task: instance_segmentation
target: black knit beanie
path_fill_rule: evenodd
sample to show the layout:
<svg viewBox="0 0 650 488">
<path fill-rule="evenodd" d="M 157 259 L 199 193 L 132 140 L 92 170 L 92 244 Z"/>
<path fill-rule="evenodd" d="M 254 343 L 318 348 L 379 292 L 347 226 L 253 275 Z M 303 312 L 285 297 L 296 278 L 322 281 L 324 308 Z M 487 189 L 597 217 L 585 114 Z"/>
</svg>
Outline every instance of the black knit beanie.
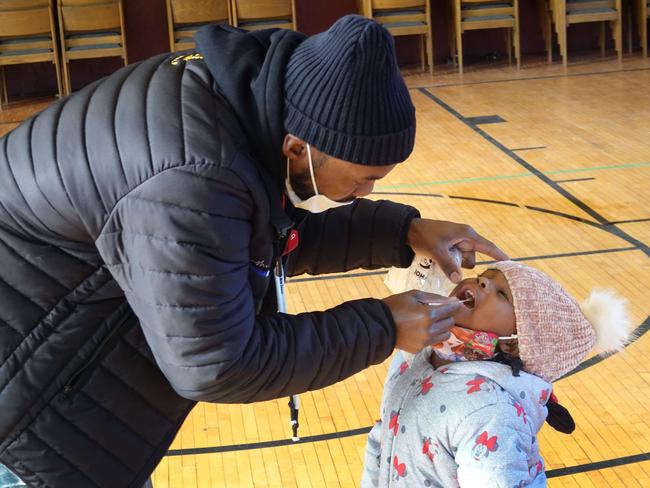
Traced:
<svg viewBox="0 0 650 488">
<path fill-rule="evenodd" d="M 285 77 L 285 129 L 326 154 L 350 162 L 367 165 L 387 165 L 404 161 L 412 153 L 415 133 L 415 112 L 410 96 L 397 66 L 393 39 L 387 30 L 374 21 L 357 15 L 349 15 L 340 19 L 326 31 L 305 39 L 291 55 Z"/>
</svg>

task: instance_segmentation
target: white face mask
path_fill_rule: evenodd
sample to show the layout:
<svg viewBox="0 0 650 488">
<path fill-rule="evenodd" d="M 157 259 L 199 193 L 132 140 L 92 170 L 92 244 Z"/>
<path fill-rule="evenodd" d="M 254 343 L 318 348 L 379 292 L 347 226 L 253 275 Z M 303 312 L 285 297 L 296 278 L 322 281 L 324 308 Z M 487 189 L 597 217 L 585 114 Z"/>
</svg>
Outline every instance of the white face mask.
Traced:
<svg viewBox="0 0 650 488">
<path fill-rule="evenodd" d="M 285 185 L 288 197 L 294 207 L 303 209 L 313 213 L 320 213 L 330 209 L 350 204 L 354 200 L 347 202 L 336 202 L 319 193 L 317 187 L 314 175 L 310 146 L 311 145 L 307 144 L 307 150 L 310 174 L 315 195 L 303 200 L 296 194 L 291 185 L 290 180 L 290 169 L 289 167 L 290 161 L 287 157 L 287 175 L 285 181 Z"/>
</svg>

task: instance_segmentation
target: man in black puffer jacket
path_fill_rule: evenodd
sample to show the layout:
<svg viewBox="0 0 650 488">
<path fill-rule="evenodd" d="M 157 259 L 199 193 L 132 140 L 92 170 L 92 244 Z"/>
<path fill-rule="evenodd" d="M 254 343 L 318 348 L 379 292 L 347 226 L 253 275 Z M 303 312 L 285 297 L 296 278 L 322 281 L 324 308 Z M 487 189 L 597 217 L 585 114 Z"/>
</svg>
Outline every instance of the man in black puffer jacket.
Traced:
<svg viewBox="0 0 650 488">
<path fill-rule="evenodd" d="M 387 358 L 396 346 L 413 351 L 445 337 L 459 302 L 449 299 L 440 307 L 423 306 L 422 301 L 445 299 L 414 293 L 348 302 L 323 312 L 292 315 L 278 314 L 272 268 L 282 263 L 287 274 L 338 272 L 361 267 L 408 266 L 415 250 L 430 253 L 450 275 L 457 270 L 448 250 L 454 246 L 463 251 L 466 265 L 473 265 L 475 250 L 505 259 L 497 248 L 464 225 L 420 219 L 416 210 L 408 206 L 360 198 L 412 151 L 415 131 L 414 108 L 396 65 L 391 35 L 371 20 L 349 15 L 322 34 L 307 38 L 296 32 L 277 30 L 249 33 L 222 26 L 208 26 L 197 35 L 197 52 L 158 56 L 123 69 L 46 108 L 0 140 L 0 460 L 32 487 L 69 488 L 93 487 L 112 488 L 141 487 L 157 465 L 195 402 L 255 402 L 325 387 Z"/>
</svg>

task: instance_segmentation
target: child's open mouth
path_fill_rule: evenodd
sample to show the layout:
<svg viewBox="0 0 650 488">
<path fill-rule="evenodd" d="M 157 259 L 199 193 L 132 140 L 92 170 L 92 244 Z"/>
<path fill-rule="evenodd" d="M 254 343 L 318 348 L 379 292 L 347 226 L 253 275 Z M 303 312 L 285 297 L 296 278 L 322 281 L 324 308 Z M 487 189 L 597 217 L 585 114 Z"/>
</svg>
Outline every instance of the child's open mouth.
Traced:
<svg viewBox="0 0 650 488">
<path fill-rule="evenodd" d="M 475 305 L 475 294 L 471 289 L 467 288 L 468 289 L 462 290 L 457 294 L 457 298 L 463 303 L 463 305 L 470 309 L 473 309 Z"/>
</svg>

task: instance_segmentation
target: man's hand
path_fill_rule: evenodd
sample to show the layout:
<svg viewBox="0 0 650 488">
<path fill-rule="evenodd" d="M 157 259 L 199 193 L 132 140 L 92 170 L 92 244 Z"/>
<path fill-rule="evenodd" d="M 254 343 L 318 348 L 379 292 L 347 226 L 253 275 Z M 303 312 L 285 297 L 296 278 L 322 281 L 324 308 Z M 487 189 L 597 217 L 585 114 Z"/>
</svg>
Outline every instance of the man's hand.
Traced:
<svg viewBox="0 0 650 488">
<path fill-rule="evenodd" d="M 493 243 L 478 234 L 471 226 L 450 222 L 425 219 L 412 219 L 407 238 L 407 243 L 416 253 L 429 256 L 436 261 L 452 282 L 457 283 L 461 280 L 461 274 L 450 251 L 454 246 L 462 253 L 462 267 L 472 269 L 475 264 L 475 253 L 479 252 L 489 256 L 499 261 L 508 259 L 507 255 Z"/>
<path fill-rule="evenodd" d="M 451 298 L 441 296 L 416 290 L 386 297 L 383 301 L 389 308 L 396 325 L 396 348 L 412 353 L 417 353 L 425 347 L 446 340 L 450 335 L 449 330 L 454 324 L 453 316 L 458 310 L 461 305 L 459 300 L 455 297 Z"/>
</svg>

